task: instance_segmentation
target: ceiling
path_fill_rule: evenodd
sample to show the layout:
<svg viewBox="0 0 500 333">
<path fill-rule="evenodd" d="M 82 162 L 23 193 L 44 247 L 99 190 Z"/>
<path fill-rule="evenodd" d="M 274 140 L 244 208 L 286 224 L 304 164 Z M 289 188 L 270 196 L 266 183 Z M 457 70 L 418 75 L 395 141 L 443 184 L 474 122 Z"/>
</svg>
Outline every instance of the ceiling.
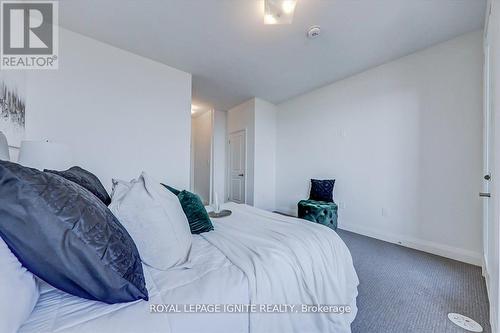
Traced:
<svg viewBox="0 0 500 333">
<path fill-rule="evenodd" d="M 462 34 L 483 28 L 486 0 L 298 0 L 293 23 L 289 25 L 263 25 L 263 1 L 255 0 L 61 0 L 59 4 L 60 25 L 69 29 L 193 74 L 193 102 L 199 106 L 226 110 L 254 96 L 276 103 L 282 102 L 292 97 Z M 318 39 L 306 39 L 306 32 L 311 25 L 320 25 L 323 33 Z"/>
</svg>

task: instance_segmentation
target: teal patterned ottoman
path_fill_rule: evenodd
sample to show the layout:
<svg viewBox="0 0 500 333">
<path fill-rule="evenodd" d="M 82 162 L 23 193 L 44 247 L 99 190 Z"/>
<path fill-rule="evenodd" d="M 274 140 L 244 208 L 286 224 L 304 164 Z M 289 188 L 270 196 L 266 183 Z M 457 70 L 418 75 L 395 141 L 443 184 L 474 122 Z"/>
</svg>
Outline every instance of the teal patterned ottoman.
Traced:
<svg viewBox="0 0 500 333">
<path fill-rule="evenodd" d="M 301 200 L 298 204 L 298 217 L 304 219 L 317 223 L 322 224 L 336 231 L 337 227 L 338 208 L 336 203 L 332 202 L 309 200 Z"/>
</svg>

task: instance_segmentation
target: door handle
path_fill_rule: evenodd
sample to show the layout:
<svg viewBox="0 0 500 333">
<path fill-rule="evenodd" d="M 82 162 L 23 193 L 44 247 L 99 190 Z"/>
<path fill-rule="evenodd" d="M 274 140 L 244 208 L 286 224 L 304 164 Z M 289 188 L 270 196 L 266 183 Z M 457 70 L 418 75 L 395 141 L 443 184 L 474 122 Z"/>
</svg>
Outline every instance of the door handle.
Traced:
<svg viewBox="0 0 500 333">
<path fill-rule="evenodd" d="M 483 192 L 479 193 L 479 196 L 482 197 L 489 197 L 487 198 L 491 197 L 491 194 L 490 193 L 486 193 Z"/>
<path fill-rule="evenodd" d="M 238 174 L 238 176 L 243 177 L 245 175 L 242 173 L 240 174 Z"/>
</svg>

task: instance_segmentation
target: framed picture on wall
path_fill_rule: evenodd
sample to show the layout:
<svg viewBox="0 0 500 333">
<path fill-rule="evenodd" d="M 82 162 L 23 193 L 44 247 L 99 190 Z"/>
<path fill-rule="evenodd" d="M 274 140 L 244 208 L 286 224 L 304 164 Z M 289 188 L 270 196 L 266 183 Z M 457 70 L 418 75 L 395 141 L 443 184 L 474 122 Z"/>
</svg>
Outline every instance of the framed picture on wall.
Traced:
<svg viewBox="0 0 500 333">
<path fill-rule="evenodd" d="M 11 74 L 1 73 L 0 76 L 0 131 L 6 135 L 9 146 L 13 149 L 19 148 L 21 143 L 25 136 L 26 103 L 24 75 L 15 73 Z"/>
</svg>

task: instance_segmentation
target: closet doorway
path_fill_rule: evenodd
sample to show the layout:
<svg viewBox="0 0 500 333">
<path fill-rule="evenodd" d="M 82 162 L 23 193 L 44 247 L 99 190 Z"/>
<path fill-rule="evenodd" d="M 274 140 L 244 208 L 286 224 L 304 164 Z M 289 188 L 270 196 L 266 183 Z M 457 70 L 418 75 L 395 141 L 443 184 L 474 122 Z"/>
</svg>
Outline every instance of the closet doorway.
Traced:
<svg viewBox="0 0 500 333">
<path fill-rule="evenodd" d="M 246 130 L 230 133 L 229 138 L 229 201 L 239 203 L 245 203 L 246 173 Z"/>
</svg>

